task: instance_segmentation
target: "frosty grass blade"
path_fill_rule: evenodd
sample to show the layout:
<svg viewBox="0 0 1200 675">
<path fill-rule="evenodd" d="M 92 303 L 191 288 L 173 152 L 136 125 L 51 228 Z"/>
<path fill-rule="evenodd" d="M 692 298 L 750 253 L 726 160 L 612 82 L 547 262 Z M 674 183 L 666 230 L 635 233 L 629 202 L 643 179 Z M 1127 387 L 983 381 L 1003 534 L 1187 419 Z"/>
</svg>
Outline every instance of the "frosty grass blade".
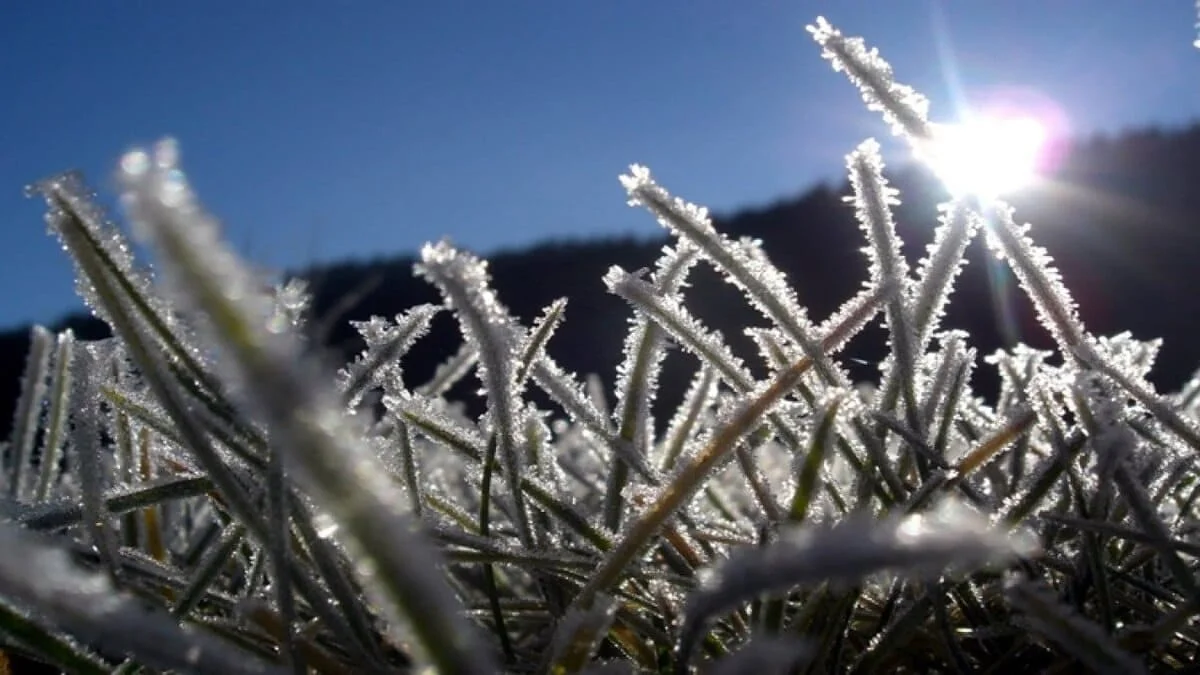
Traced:
<svg viewBox="0 0 1200 675">
<path fill-rule="evenodd" d="M 346 540 L 359 556 L 358 576 L 394 622 L 406 622 L 417 634 L 428 658 L 447 672 L 477 672 L 492 669 L 488 651 L 480 646 L 475 631 L 458 612 L 456 601 L 441 574 L 437 554 L 400 511 L 401 498 L 376 459 L 354 437 L 332 387 L 323 383 L 289 331 L 269 332 L 264 323 L 270 307 L 243 266 L 217 236 L 215 223 L 202 211 L 178 165 L 178 149 L 169 141 L 157 146 L 154 157 L 136 150 L 123 160 L 124 201 L 142 232 L 154 243 L 179 300 L 208 320 L 208 335 L 224 350 L 222 373 L 266 423 L 279 447 L 288 450 L 288 465 L 341 524 Z"/>
<path fill-rule="evenodd" d="M 823 581 L 856 583 L 873 574 L 889 569 L 911 577 L 940 573 L 949 566 L 965 572 L 981 566 L 1032 554 L 1036 549 L 1032 539 L 989 529 L 984 518 L 957 503 L 949 500 L 932 511 L 882 522 L 853 518 L 832 526 L 805 526 L 784 532 L 779 540 L 762 548 L 748 548 L 737 551 L 712 571 L 700 591 L 691 598 L 681 632 L 679 654 L 683 660 L 691 653 L 703 624 L 712 616 L 760 594 L 784 592 L 791 587 Z"/>
</svg>

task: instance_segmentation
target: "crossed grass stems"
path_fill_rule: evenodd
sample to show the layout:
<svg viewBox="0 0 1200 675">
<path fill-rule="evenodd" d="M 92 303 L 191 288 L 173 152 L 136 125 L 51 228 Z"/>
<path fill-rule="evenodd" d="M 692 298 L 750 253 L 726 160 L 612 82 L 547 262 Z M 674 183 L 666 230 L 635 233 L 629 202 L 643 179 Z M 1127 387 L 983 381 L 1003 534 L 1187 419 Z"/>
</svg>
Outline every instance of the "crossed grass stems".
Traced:
<svg viewBox="0 0 1200 675">
<path fill-rule="evenodd" d="M 912 274 L 894 227 L 878 144 L 868 140 L 847 157 L 856 214 L 868 241 L 869 278 L 863 290 L 823 323 L 811 322 L 784 278 L 754 241 L 732 241 L 715 230 L 704 209 L 672 197 L 640 166 L 621 178 L 631 203 L 648 209 L 675 238 L 650 273 L 612 268 L 603 281 L 634 310 L 613 407 L 560 367 L 545 350 L 567 307 L 557 300 L 528 329 L 510 315 L 490 288 L 486 263 L 443 242 L 425 247 L 416 271 L 440 289 L 446 303 L 356 325 L 368 348 L 332 382 L 309 357 L 302 336 L 308 297 L 297 283 L 270 290 L 225 246 L 186 183 L 173 142 L 130 154 L 122 162 L 123 197 L 136 233 L 155 249 L 162 277 L 148 275 L 72 174 L 53 177 L 35 187 L 49 204 L 48 223 L 76 264 L 80 293 L 118 337 L 89 345 L 36 328 L 5 466 L 8 524 L 0 529 L 0 625 L 9 647 L 74 672 L 173 670 L 189 672 L 387 672 L 427 663 L 443 673 L 743 670 L 751 668 L 815 672 L 1064 670 L 1079 664 L 1102 673 L 1182 669 L 1196 656 L 1195 481 L 1195 382 L 1174 396 L 1160 396 L 1143 380 L 1159 343 L 1091 336 L 1048 258 L 1001 202 L 960 199 L 943 205 L 928 253 Z M 975 357 L 965 334 L 939 326 L 967 247 L 980 231 L 1012 268 L 1063 358 L 1021 347 L 992 356 L 1004 383 L 998 404 L 988 407 L 968 388 Z M 877 53 L 819 19 L 809 31 L 835 69 L 843 71 L 895 132 L 918 149 L 933 138 L 925 99 L 900 83 Z M 758 382 L 725 342 L 690 313 L 682 296 L 688 273 L 703 261 L 741 290 L 770 326 L 748 330 L 773 374 Z M 460 323 L 464 348 L 420 388 L 406 385 L 399 360 L 438 312 L 449 310 Z M 873 391 L 853 386 L 833 355 L 880 313 L 888 329 L 890 350 Z M 666 344 L 675 343 L 699 362 L 694 381 L 660 438 L 651 411 Z M 473 420 L 448 405 L 442 394 L 473 370 L 484 385 L 487 412 Z M 553 423 L 525 397 L 533 385 L 561 407 Z"/>
</svg>

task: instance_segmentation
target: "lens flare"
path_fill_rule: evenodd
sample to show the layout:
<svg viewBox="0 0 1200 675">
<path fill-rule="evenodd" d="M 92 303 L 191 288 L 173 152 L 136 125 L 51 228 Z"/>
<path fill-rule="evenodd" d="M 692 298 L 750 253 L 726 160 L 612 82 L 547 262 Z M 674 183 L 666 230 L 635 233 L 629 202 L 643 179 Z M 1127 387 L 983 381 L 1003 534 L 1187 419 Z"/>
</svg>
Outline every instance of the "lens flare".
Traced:
<svg viewBox="0 0 1200 675">
<path fill-rule="evenodd" d="M 918 157 L 929 166 L 942 181 L 950 192 L 956 195 L 971 195 L 982 198 L 995 198 L 1008 194 L 1029 184 L 1037 177 L 1048 134 L 1045 126 L 1033 117 L 1009 117 L 1005 118 L 980 118 L 957 124 L 935 126 L 934 138 L 918 151 Z"/>
</svg>

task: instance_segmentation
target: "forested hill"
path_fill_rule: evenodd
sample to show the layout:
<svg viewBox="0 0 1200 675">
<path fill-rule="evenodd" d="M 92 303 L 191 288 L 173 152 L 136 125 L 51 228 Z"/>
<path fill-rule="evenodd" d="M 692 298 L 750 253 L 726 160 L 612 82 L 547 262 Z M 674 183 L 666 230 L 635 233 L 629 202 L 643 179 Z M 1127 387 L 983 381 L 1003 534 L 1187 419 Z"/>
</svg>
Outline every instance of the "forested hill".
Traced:
<svg viewBox="0 0 1200 675">
<path fill-rule="evenodd" d="M 1018 220 L 1033 223 L 1032 236 L 1054 256 L 1089 328 L 1100 335 L 1130 330 L 1137 338 L 1163 337 L 1165 343 L 1151 378 L 1163 389 L 1177 389 L 1200 364 L 1200 210 L 1200 125 L 1183 130 L 1134 132 L 1110 139 L 1092 139 L 1069 148 L 1055 179 L 1014 199 Z M 527 323 L 558 297 L 569 297 L 565 321 L 548 348 L 564 367 L 612 381 L 630 314 L 622 300 L 606 293 L 601 277 L 613 263 L 632 270 L 650 266 L 667 239 L 552 242 L 488 257 L 501 300 Z M 850 189 L 821 186 L 766 207 L 717 218 L 717 228 L 731 236 L 761 238 L 771 259 L 787 273 L 813 320 L 822 320 L 862 286 L 866 273 L 865 240 L 844 197 Z M 330 318 L 327 344 L 331 361 L 352 355 L 359 347 L 347 321 L 396 314 L 417 303 L 439 301 L 432 288 L 412 274 L 413 254 L 373 260 L 342 262 L 298 272 L 313 284 L 317 325 Z M 988 251 L 982 237 L 973 244 L 968 265 L 951 300 L 946 326 L 968 330 L 981 356 L 1019 340 L 1041 348 L 1051 346 L 1008 271 Z M 740 349 L 753 368 L 759 364 L 742 329 L 764 323 L 732 290 L 701 265 L 686 294 L 688 307 Z M 904 201 L 895 211 L 908 258 L 915 264 L 929 244 L 942 192 L 922 171 L 904 170 L 890 174 Z M 28 326 L 0 333 L 0 436 L 6 437 L 28 342 Z M 458 346 L 453 320 L 443 314 L 406 360 L 406 374 L 417 383 Z M 873 380 L 878 371 L 851 359 L 876 363 L 883 348 L 883 331 L 877 329 L 853 342 L 844 354 L 856 378 Z M 668 359 L 662 387 L 664 400 L 672 407 L 696 363 L 686 355 L 674 354 Z M 87 316 L 71 316 L 53 328 L 70 326 L 84 339 L 105 335 L 105 327 Z M 985 396 L 996 378 L 985 364 L 974 376 Z M 679 195 L 703 205 L 705 195 Z M 474 383 L 463 392 L 472 397 Z"/>
</svg>

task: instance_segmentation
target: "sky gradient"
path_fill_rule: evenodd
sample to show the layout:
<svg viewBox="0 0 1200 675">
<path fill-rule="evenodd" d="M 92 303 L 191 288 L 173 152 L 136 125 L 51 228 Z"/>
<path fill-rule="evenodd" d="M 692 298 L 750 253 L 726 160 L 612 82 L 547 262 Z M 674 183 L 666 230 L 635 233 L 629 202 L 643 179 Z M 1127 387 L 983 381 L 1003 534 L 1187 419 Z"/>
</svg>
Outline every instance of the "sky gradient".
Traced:
<svg viewBox="0 0 1200 675">
<path fill-rule="evenodd" d="M 1155 125 L 1178 127 L 1200 118 L 1200 51 L 1196 51 L 1193 0 L 891 0 L 484 1 L 234 0 L 47 0 L 0 4 L 0 306 L 0 328 L 28 321 L 49 322 L 81 305 L 73 294 L 70 264 L 41 224 L 42 204 L 22 197 L 24 184 L 66 168 L 81 168 L 108 205 L 114 203 L 112 171 L 123 151 L 170 134 L 180 140 L 186 169 L 201 197 L 243 254 L 272 268 L 407 252 L 441 235 L 484 254 L 548 239 L 620 234 L 655 235 L 659 228 L 646 213 L 626 206 L 616 177 L 632 162 L 648 164 L 668 190 L 723 213 L 801 192 L 821 180 L 842 180 L 844 155 L 864 138 L 888 133 L 847 82 L 824 62 L 803 27 L 822 14 L 849 35 L 864 35 L 894 66 L 899 79 L 931 97 L 933 119 L 952 120 L 959 104 L 1011 95 L 1056 106 L 1075 136 Z M 884 158 L 894 165 L 907 158 L 894 152 Z"/>
</svg>

